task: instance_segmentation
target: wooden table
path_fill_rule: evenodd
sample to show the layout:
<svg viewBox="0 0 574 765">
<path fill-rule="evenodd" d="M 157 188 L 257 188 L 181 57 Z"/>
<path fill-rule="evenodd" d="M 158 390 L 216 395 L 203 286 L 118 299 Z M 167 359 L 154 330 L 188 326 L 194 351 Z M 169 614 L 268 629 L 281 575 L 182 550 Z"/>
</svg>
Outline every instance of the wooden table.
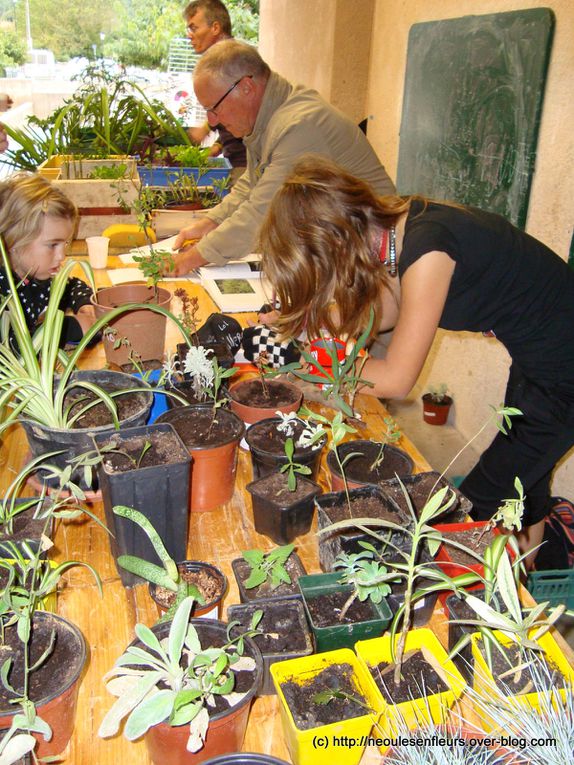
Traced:
<svg viewBox="0 0 574 765">
<path fill-rule="evenodd" d="M 104 715 L 113 703 L 113 697 L 106 690 L 102 678 L 132 639 L 136 622 L 152 625 L 157 619 L 157 611 L 144 585 L 127 590 L 121 584 L 110 550 L 106 532 L 87 515 L 76 521 L 60 523 L 55 534 L 53 557 L 58 561 L 73 559 L 90 562 L 101 575 L 104 597 L 100 597 L 90 574 L 81 568 L 73 569 L 64 577 L 58 597 L 58 612 L 81 627 L 89 647 L 89 661 L 80 690 L 75 732 L 62 762 L 66 765 L 125 765 L 129 764 L 152 765 L 144 741 L 130 743 L 120 735 L 106 741 L 98 737 L 97 730 Z M 221 568 L 228 577 L 229 585 L 223 608 L 223 619 L 228 606 L 240 601 L 230 562 L 243 550 L 256 547 L 268 550 L 275 545 L 254 530 L 250 499 L 244 488 L 253 476 L 248 453 L 240 450 L 235 491 L 231 502 L 215 511 L 191 514 L 188 558 L 208 561 Z M 283 738 L 276 696 L 266 696 L 254 700 L 243 750 L 269 753 L 288 761 L 289 757 Z M 28 448 L 23 431 L 18 427 L 6 434 L 0 453 L 0 490 L 4 490 L 15 471 L 21 467 Z M 366 426 L 360 437 L 375 438 L 384 430 L 383 419 L 388 413 L 376 398 L 358 396 L 358 407 Z M 315 520 L 311 532 L 297 539 L 297 549 L 309 573 L 319 571 Z M 198 285 L 177 281 L 200 300 L 201 321 L 217 308 Z M 398 445 L 410 454 L 418 471 L 429 469 L 428 463 L 404 435 Z M 104 367 L 105 360 L 101 345 L 86 353 L 83 365 L 88 368 Z M 437 612 L 431 622 L 444 643 L 446 635 L 444 616 Z M 377 749 L 366 751 L 362 763 L 379 762 L 380 756 Z M 171 326 L 168 330 L 168 347 L 174 347 L 179 338 L 179 332 Z M 97 286 L 107 286 L 110 282 L 106 272 L 96 272 Z M 326 466 L 323 462 L 319 482 L 328 490 Z M 96 502 L 90 508 L 103 520 L 103 506 Z M 173 292 L 176 282 L 167 282 L 166 286 Z M 312 408 L 329 413 L 319 405 L 311 404 Z M 237 317 L 245 324 L 248 316 L 243 314 Z M 110 266 L 116 266 L 116 258 L 111 258 Z"/>
</svg>

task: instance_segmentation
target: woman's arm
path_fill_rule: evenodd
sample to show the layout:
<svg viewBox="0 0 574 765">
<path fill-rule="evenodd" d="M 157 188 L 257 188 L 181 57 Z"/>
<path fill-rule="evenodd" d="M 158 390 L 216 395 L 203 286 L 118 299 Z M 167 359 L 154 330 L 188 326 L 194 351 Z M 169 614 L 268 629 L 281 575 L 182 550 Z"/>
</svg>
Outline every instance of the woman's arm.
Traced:
<svg viewBox="0 0 574 765">
<path fill-rule="evenodd" d="M 422 256 L 409 267 L 401 282 L 401 296 L 397 322 L 386 357 L 382 360 L 372 359 L 367 361 L 361 376 L 374 384 L 373 388 L 363 388 L 361 392 L 383 398 L 403 398 L 408 395 L 419 375 L 431 346 L 442 314 L 455 265 L 454 261 L 444 252 L 432 251 Z"/>
</svg>

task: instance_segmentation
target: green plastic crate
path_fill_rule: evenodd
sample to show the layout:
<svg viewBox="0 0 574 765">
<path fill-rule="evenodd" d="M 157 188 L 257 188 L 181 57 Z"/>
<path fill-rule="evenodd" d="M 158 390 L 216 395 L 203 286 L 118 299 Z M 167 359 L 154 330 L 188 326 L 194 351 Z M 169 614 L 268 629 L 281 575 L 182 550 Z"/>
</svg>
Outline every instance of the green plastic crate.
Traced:
<svg viewBox="0 0 574 765">
<path fill-rule="evenodd" d="M 565 604 L 568 609 L 574 610 L 574 569 L 565 569 L 563 570 L 552 570 L 536 572 L 529 574 L 527 582 L 527 589 L 538 603 L 548 601 L 551 606 Z"/>
</svg>

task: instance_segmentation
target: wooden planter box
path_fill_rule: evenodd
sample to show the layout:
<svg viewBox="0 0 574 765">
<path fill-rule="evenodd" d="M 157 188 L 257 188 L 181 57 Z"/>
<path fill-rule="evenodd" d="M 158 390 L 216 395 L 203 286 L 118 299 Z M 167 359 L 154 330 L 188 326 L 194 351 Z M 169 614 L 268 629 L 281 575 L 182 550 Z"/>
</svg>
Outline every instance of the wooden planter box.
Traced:
<svg viewBox="0 0 574 765">
<path fill-rule="evenodd" d="M 80 215 L 76 237 L 80 239 L 95 235 L 100 235 L 104 229 L 113 224 L 137 224 L 136 216 L 120 205 L 119 196 L 131 207 L 137 199 L 141 183 L 137 171 L 135 160 L 129 157 L 119 156 L 111 156 L 105 159 L 90 159 L 76 160 L 68 155 L 55 155 L 38 166 L 38 173 L 51 181 L 55 187 L 60 189 L 77 205 Z M 97 167 L 117 165 L 126 163 L 127 169 L 123 179 L 91 179 L 86 177 Z"/>
</svg>

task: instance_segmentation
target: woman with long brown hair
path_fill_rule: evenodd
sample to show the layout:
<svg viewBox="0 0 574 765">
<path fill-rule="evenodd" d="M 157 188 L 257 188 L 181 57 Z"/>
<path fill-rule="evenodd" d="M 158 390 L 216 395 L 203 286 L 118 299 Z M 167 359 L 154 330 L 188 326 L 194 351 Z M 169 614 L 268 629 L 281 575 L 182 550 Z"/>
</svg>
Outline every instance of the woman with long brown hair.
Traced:
<svg viewBox="0 0 574 765">
<path fill-rule="evenodd" d="M 361 375 L 374 384 L 363 391 L 382 398 L 403 398 L 409 393 L 423 366 L 438 327 L 450 330 L 479 332 L 499 338 L 513 358 L 505 403 L 522 411 L 508 435 L 498 434 L 460 487 L 473 503 L 475 519 L 490 518 L 504 499 L 515 496 L 514 479 L 519 475 L 527 496 L 522 547 L 529 550 L 541 542 L 544 518 L 550 509 L 549 483 L 554 465 L 574 443 L 574 274 L 563 260 L 543 244 L 511 225 L 503 217 L 473 208 L 412 197 L 377 197 L 370 187 L 331 162 L 313 155 L 299 161 L 275 196 L 259 235 L 264 271 L 276 290 L 282 309 L 276 323 L 284 335 L 295 336 L 304 328 L 313 337 L 323 328 L 333 335 L 356 337 L 366 325 L 372 309 L 376 318 L 373 333 L 395 328 L 385 359 L 369 359 Z"/>
</svg>

